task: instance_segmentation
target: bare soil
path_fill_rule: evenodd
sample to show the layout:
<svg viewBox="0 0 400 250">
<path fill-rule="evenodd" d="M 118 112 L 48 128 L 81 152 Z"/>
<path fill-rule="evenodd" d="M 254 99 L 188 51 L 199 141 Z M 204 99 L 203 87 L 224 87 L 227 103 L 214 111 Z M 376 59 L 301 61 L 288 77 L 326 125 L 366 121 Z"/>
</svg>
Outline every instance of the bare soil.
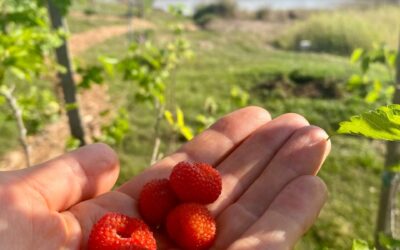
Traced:
<svg viewBox="0 0 400 250">
<path fill-rule="evenodd" d="M 106 26 L 91 30 L 78 34 L 72 36 L 69 41 L 70 45 L 70 51 L 72 55 L 76 55 L 80 53 L 97 44 L 104 42 L 104 41 L 113 37 L 123 35 L 129 31 L 129 25 L 113 25 L 111 26 Z M 137 29 L 145 29 L 154 28 L 153 24 L 147 21 L 140 19 L 135 18 L 131 20 L 132 24 L 131 25 Z"/>
</svg>

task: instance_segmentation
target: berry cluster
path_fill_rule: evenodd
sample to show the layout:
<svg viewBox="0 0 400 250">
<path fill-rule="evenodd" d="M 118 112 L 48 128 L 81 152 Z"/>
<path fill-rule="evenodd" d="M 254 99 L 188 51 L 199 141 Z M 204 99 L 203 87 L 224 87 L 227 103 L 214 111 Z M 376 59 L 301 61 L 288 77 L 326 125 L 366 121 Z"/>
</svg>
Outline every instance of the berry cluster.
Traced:
<svg viewBox="0 0 400 250">
<path fill-rule="evenodd" d="M 156 179 L 151 181 L 144 185 L 139 196 L 138 207 L 139 213 L 146 223 L 156 230 L 165 230 L 170 239 L 183 249 L 207 249 L 213 244 L 216 234 L 216 222 L 208 210 L 205 205 L 212 203 L 218 198 L 221 193 L 222 187 L 222 182 L 220 174 L 211 166 L 205 163 L 198 163 L 180 162 L 173 169 L 170 175 L 169 179 Z M 156 242 L 152 233 L 147 225 L 142 221 L 138 219 L 111 213 L 103 217 L 93 228 L 89 240 L 89 249 L 140 249 L 151 250 L 156 249 Z"/>
</svg>

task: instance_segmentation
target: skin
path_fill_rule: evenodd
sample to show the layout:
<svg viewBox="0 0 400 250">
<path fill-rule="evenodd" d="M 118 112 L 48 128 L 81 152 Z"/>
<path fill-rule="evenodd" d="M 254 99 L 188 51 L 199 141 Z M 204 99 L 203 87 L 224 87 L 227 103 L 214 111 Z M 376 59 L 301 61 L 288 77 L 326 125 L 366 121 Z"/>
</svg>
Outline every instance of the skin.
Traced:
<svg viewBox="0 0 400 250">
<path fill-rule="evenodd" d="M 172 167 L 180 161 L 202 161 L 212 164 L 220 171 L 223 181 L 223 190 L 219 199 L 209 207 L 217 222 L 218 233 L 213 249 L 243 250 L 248 249 L 292 249 L 295 244 L 315 221 L 327 197 L 326 187 L 322 180 L 315 176 L 330 150 L 330 143 L 326 134 L 322 129 L 311 125 L 302 117 L 296 114 L 284 114 L 272 120 L 268 112 L 258 107 L 248 107 L 226 115 L 208 129 L 184 145 L 176 152 L 160 161 L 115 190 L 110 191 L 119 175 L 119 165 L 117 155 L 105 144 L 93 144 L 61 156 L 48 162 L 23 170 L 4 172 L 0 173 L 0 245 L 5 249 L 85 249 L 89 234 L 94 223 L 107 212 L 111 211 L 137 217 L 136 203 L 141 187 L 151 179 L 168 177 Z M 170 249 L 174 247 L 159 237 L 160 244 L 159 249 Z"/>
</svg>

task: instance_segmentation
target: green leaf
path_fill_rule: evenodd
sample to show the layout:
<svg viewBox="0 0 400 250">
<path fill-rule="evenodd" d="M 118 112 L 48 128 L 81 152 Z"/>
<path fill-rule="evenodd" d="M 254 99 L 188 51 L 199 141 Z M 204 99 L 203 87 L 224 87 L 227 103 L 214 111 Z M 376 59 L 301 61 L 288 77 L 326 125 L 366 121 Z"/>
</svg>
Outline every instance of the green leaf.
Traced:
<svg viewBox="0 0 400 250">
<path fill-rule="evenodd" d="M 210 114 L 214 114 L 216 113 L 218 109 L 218 105 L 214 98 L 211 96 L 207 96 L 207 97 L 204 102 L 204 111 Z"/>
<path fill-rule="evenodd" d="M 196 116 L 196 121 L 203 125 L 209 124 L 208 123 L 208 117 L 207 117 L 204 115 L 200 114 Z"/>
<path fill-rule="evenodd" d="M 355 239 L 354 241 L 353 239 L 352 250 L 372 250 L 369 246 L 367 242 L 363 240 L 357 239 Z"/>
<path fill-rule="evenodd" d="M 249 97 L 249 93 L 241 88 L 237 86 L 233 86 L 231 89 L 230 93 L 230 97 L 233 104 L 234 104 L 238 107 L 243 107 L 247 105 L 248 103 Z"/>
<path fill-rule="evenodd" d="M 364 50 L 360 48 L 356 49 L 355 49 L 352 54 L 351 57 L 351 62 L 354 63 L 360 60 L 360 59 L 363 55 L 364 54 Z"/>
<path fill-rule="evenodd" d="M 393 86 L 388 86 L 384 91 L 384 96 L 386 99 L 387 100 L 392 100 L 393 98 L 393 96 L 395 92 L 395 87 Z"/>
<path fill-rule="evenodd" d="M 360 75 L 354 74 L 353 74 L 347 82 L 347 85 L 350 90 L 356 89 L 365 84 L 364 77 Z"/>
<path fill-rule="evenodd" d="M 339 124 L 339 128 L 337 132 L 340 134 L 356 134 L 375 139 L 378 139 L 394 141 L 400 140 L 400 105 L 394 104 L 395 105 L 383 106 L 376 110 L 372 110 L 356 116 L 351 117 L 349 121 L 344 121 Z"/>
<path fill-rule="evenodd" d="M 376 102 L 379 98 L 381 94 L 382 88 L 382 84 L 379 80 L 375 80 L 373 84 L 373 86 L 372 90 L 368 92 L 367 96 L 365 97 L 365 101 L 368 103 L 372 103 Z"/>
<path fill-rule="evenodd" d="M 78 104 L 76 103 L 66 103 L 65 106 L 66 110 L 69 111 L 74 110 L 78 108 Z"/>
<path fill-rule="evenodd" d="M 98 59 L 103 66 L 106 73 L 111 76 L 113 77 L 114 75 L 114 68 L 118 63 L 118 59 L 110 57 L 102 56 L 100 56 L 99 59 Z"/>
<path fill-rule="evenodd" d="M 399 53 L 393 52 L 392 53 L 388 53 L 387 57 L 386 61 L 387 60 L 388 65 L 392 67 L 393 68 L 395 67 L 397 58 L 399 55 Z"/>
<path fill-rule="evenodd" d="M 366 57 L 364 57 L 363 59 L 362 57 L 361 64 L 361 69 L 363 73 L 366 73 L 368 71 L 370 63 L 370 58 Z"/>
<path fill-rule="evenodd" d="M 164 116 L 168 123 L 172 126 L 174 126 L 174 122 L 173 115 L 169 110 L 167 110 L 164 112 Z"/>
<path fill-rule="evenodd" d="M 71 151 L 76 149 L 80 146 L 80 142 L 79 139 L 77 139 L 73 137 L 69 137 L 66 142 L 65 147 L 68 151 Z"/>
<path fill-rule="evenodd" d="M 394 238 L 387 235 L 381 232 L 380 234 L 379 232 L 379 243 L 387 249 L 396 249 L 400 247 L 400 240 L 398 239 L 394 239 Z"/>
<path fill-rule="evenodd" d="M 207 116 L 200 114 L 196 116 L 196 122 L 200 125 L 197 129 L 198 134 L 199 133 L 201 132 L 212 125 L 215 121 L 216 120 L 215 118 L 211 116 Z"/>
<path fill-rule="evenodd" d="M 130 129 L 130 125 L 128 113 L 125 108 L 120 108 L 118 112 L 114 118 L 107 124 L 103 125 L 101 128 L 101 135 L 99 136 L 95 136 L 94 139 L 97 142 L 103 142 L 113 146 L 116 146 L 120 144 L 123 140 Z"/>
<path fill-rule="evenodd" d="M 185 126 L 184 127 L 180 127 L 180 132 L 187 140 L 191 140 L 194 136 L 192 131 L 189 127 Z"/>
<path fill-rule="evenodd" d="M 12 72 L 13 74 L 13 75 L 22 80 L 29 80 L 29 75 L 27 74 L 22 70 L 16 67 L 10 67 L 11 74 Z"/>
<path fill-rule="evenodd" d="M 86 68 L 78 68 L 77 71 L 81 76 L 82 78 L 79 84 L 78 83 L 78 88 L 84 89 L 88 89 L 92 87 L 93 84 L 97 84 L 99 85 L 103 83 L 104 81 L 104 75 L 103 68 L 99 66 L 95 65 L 91 65 L 93 66 L 89 66 Z"/>
<path fill-rule="evenodd" d="M 185 126 L 184 117 L 183 111 L 178 107 L 176 109 L 176 113 L 177 123 L 178 127 L 183 127 Z"/>
<path fill-rule="evenodd" d="M 400 165 L 396 164 L 396 165 L 386 167 L 387 170 L 391 172 L 400 173 Z"/>
</svg>

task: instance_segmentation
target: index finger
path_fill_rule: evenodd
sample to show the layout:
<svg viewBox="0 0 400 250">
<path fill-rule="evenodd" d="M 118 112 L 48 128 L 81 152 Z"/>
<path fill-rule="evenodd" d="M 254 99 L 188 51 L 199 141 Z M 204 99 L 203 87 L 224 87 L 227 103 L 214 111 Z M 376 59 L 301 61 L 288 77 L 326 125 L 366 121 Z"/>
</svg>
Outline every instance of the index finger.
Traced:
<svg viewBox="0 0 400 250">
<path fill-rule="evenodd" d="M 181 161 L 196 161 L 205 162 L 215 166 L 220 162 L 245 139 L 254 131 L 271 120 L 270 114 L 263 108 L 251 106 L 235 111 L 225 116 L 219 120 L 209 128 L 184 145 L 176 152 L 160 161 L 117 189 L 137 199 L 141 187 L 151 179 L 168 177 L 170 172 L 174 165 Z"/>
</svg>

